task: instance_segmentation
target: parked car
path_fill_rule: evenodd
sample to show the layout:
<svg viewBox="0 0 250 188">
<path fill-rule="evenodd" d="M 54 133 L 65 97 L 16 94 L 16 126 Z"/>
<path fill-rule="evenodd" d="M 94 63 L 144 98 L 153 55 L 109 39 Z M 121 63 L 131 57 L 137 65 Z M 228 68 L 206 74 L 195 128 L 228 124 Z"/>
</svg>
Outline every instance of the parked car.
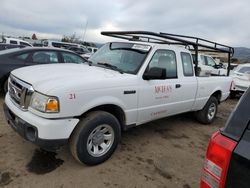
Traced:
<svg viewBox="0 0 250 188">
<path fill-rule="evenodd" d="M 231 87 L 230 96 L 233 98 L 238 94 L 242 93 L 241 94 L 245 92 L 250 85 L 250 64 L 248 63 L 249 64 L 244 64 L 240 65 L 236 68 L 234 72 L 231 76 L 232 76 L 233 80 Z"/>
<path fill-rule="evenodd" d="M 8 44 L 0 43 L 0 51 L 8 49 L 17 48 L 22 48 L 26 46 L 20 45 Z"/>
<path fill-rule="evenodd" d="M 88 59 L 94 54 L 92 53 L 85 53 L 87 54 L 82 54 L 81 56 L 86 59 Z"/>
<path fill-rule="evenodd" d="M 28 42 L 20 39 L 12 38 L 4 38 L 3 41 L 3 43 L 8 44 L 17 45 L 28 46 L 32 47 L 32 45 Z"/>
<path fill-rule="evenodd" d="M 91 53 L 93 54 L 94 53 L 98 50 L 98 48 L 89 46 L 86 46 L 86 47 L 90 52 Z"/>
<path fill-rule="evenodd" d="M 164 43 L 160 44 L 167 36 L 154 33 L 149 33 L 162 38 L 155 43 L 147 42 L 129 41 L 108 43 L 96 52 L 89 60 L 89 66 L 76 65 L 58 65 L 36 66 L 23 68 L 12 71 L 9 80 L 9 90 L 5 99 L 5 114 L 8 122 L 14 130 L 21 134 L 26 139 L 46 149 L 55 149 L 69 143 L 72 154 L 79 162 L 91 165 L 98 164 L 108 159 L 116 149 L 121 136 L 121 131 L 154 120 L 190 111 L 194 112 L 198 121 L 205 124 L 211 124 L 216 116 L 218 104 L 228 98 L 231 81 L 231 77 L 196 77 L 192 57 L 190 51 L 184 48 Z M 148 31 L 141 33 L 147 36 Z"/>
<path fill-rule="evenodd" d="M 67 49 L 71 47 L 82 47 L 82 45 L 75 43 L 65 42 L 50 40 L 43 40 L 42 44 L 43 44 L 44 47 L 49 47 L 62 48 Z"/>
<path fill-rule="evenodd" d="M 71 51 L 62 49 L 52 48 L 30 47 L 24 47 L 26 48 L 19 49 L 17 48 L 0 51 L 0 88 L 5 92 L 7 92 L 7 82 L 10 72 L 15 69 L 31 65 L 35 65 L 53 63 L 84 63 L 86 60 L 77 54 Z"/>
<path fill-rule="evenodd" d="M 80 55 L 87 54 L 91 52 L 87 49 L 88 48 L 81 46 L 83 47 L 75 47 L 74 46 L 67 48 L 67 49 L 72 51 Z"/>
<path fill-rule="evenodd" d="M 214 133 L 211 138 L 207 149 L 206 156 L 204 164 L 202 171 L 202 175 L 201 179 L 200 188 L 250 188 L 250 181 L 249 177 L 250 171 L 250 117 L 249 109 L 250 105 L 250 89 L 249 87 L 241 98 L 236 107 L 232 112 L 227 122 L 225 127 Z"/>
</svg>

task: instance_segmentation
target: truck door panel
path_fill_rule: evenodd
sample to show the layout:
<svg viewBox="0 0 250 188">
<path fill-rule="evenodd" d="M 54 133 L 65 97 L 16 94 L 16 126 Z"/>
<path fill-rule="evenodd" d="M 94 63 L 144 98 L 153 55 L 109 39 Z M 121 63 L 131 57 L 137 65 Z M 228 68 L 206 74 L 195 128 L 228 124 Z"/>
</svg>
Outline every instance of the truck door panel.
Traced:
<svg viewBox="0 0 250 188">
<path fill-rule="evenodd" d="M 189 88 L 190 84 L 182 84 L 180 79 L 178 78 L 177 71 L 177 64 L 176 55 L 174 51 L 168 50 L 157 50 L 153 56 L 148 66 L 148 70 L 153 67 L 158 67 L 166 69 L 166 79 L 160 80 L 144 80 L 140 86 L 140 90 L 138 102 L 138 122 L 143 123 L 152 120 L 186 111 L 192 106 L 193 102 L 194 96 L 190 97 L 189 94 L 185 99 L 185 89 Z M 185 101 L 186 98 L 189 99 Z"/>
</svg>

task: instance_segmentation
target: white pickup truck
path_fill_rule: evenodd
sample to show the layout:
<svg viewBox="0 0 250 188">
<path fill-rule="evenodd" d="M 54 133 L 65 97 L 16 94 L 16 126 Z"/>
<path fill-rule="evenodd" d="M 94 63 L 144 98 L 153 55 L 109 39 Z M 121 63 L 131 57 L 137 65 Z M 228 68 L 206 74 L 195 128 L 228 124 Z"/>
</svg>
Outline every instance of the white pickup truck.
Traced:
<svg viewBox="0 0 250 188">
<path fill-rule="evenodd" d="M 81 64 L 42 65 L 28 67 L 14 70 L 9 77 L 9 90 L 6 95 L 4 109 L 8 123 L 24 138 L 46 149 L 58 147 L 69 143 L 73 155 L 79 162 L 91 165 L 100 163 L 108 159 L 116 149 L 121 136 L 121 131 L 153 120 L 186 112 L 193 111 L 200 122 L 207 124 L 213 122 L 217 112 L 217 105 L 229 97 L 231 77 L 195 77 L 192 55 L 187 49 L 171 45 L 143 42 L 125 41 L 123 42 L 109 42 L 95 53 L 85 65 Z"/>
<path fill-rule="evenodd" d="M 203 54 L 198 54 L 198 60 L 199 74 L 201 76 L 206 76 L 215 75 L 226 76 L 227 74 L 227 69 L 223 68 L 223 64 L 220 64 L 215 61 L 211 56 Z"/>
</svg>

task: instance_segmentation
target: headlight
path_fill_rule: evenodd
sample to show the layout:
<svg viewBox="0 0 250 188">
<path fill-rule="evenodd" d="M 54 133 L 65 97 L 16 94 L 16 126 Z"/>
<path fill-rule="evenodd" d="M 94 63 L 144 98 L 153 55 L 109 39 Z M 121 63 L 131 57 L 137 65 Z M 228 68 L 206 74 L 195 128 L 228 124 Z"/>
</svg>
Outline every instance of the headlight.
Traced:
<svg viewBox="0 0 250 188">
<path fill-rule="evenodd" d="M 31 102 L 30 105 L 32 108 L 42 112 L 53 113 L 59 112 L 59 102 L 58 98 L 44 95 L 37 92 L 34 92 L 32 96 Z"/>
</svg>

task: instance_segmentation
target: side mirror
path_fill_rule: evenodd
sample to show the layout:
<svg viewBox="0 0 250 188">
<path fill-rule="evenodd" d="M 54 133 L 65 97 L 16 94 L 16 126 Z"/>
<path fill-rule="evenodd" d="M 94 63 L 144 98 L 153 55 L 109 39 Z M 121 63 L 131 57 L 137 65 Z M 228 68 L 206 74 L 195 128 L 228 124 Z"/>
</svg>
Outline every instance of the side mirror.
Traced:
<svg viewBox="0 0 250 188">
<path fill-rule="evenodd" d="M 166 79 L 166 69 L 161 68 L 157 67 L 153 67 L 151 68 L 146 72 L 144 73 L 143 78 L 145 80 L 161 80 Z"/>
<path fill-rule="evenodd" d="M 217 69 L 223 68 L 223 64 L 221 63 L 217 64 L 216 63 L 213 67 Z"/>
</svg>

